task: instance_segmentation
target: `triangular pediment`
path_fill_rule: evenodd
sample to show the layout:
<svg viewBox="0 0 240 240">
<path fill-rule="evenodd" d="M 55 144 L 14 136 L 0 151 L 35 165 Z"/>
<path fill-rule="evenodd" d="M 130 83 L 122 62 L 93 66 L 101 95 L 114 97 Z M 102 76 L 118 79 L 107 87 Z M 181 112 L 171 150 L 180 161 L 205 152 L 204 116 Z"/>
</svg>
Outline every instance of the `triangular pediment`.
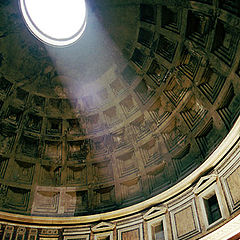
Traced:
<svg viewBox="0 0 240 240">
<path fill-rule="evenodd" d="M 193 189 L 194 194 L 198 194 L 199 193 L 209 186 L 214 182 L 216 181 L 217 177 L 217 175 L 216 174 L 212 174 L 210 175 L 204 176 L 200 178 L 200 179 L 196 185 Z"/>
<path fill-rule="evenodd" d="M 166 213 L 167 211 L 167 207 L 163 206 L 159 206 L 161 207 L 153 207 L 143 216 L 144 220 L 148 220 L 155 217 L 159 216 Z"/>
<path fill-rule="evenodd" d="M 93 233 L 94 232 L 109 231 L 114 229 L 115 228 L 115 224 L 110 223 L 106 222 L 102 222 L 98 224 L 92 228 Z"/>
</svg>

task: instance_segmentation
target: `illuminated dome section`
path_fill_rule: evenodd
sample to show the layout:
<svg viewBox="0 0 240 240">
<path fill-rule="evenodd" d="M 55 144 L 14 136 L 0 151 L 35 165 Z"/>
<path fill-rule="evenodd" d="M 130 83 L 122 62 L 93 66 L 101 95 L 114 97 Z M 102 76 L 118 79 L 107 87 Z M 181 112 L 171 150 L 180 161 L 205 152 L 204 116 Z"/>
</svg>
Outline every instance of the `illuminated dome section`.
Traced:
<svg viewBox="0 0 240 240">
<path fill-rule="evenodd" d="M 64 46 L 72 44 L 78 40 L 82 35 L 85 29 L 86 23 L 86 5 L 84 0 L 50 0 L 52 1 L 44 0 L 20 0 L 20 6 L 22 13 L 27 25 L 32 33 L 40 40 L 47 44 L 58 46 Z"/>
</svg>

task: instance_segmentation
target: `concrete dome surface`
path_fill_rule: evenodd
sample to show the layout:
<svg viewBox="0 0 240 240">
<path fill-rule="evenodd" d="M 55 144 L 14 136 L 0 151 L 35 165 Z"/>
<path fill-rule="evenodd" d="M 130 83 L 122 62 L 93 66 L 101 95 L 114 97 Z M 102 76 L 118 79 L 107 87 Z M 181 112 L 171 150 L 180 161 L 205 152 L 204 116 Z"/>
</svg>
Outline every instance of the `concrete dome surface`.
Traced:
<svg viewBox="0 0 240 240">
<path fill-rule="evenodd" d="M 239 196 L 235 187 L 240 178 L 225 169 L 237 169 L 237 162 L 229 160 L 230 152 L 238 146 L 240 102 L 240 5 L 239 1 L 213 0 L 180 1 L 96 0 L 86 1 L 87 21 L 83 37 L 72 45 L 61 48 L 46 44 L 34 37 L 24 21 L 18 1 L 0 1 L 0 216 L 7 221 L 20 221 L 25 223 L 54 225 L 63 226 L 68 218 L 71 224 L 96 222 L 95 228 L 90 227 L 91 235 L 81 239 L 134 239 L 184 239 L 202 236 L 213 226 L 237 215 Z M 119 217 L 131 217 L 132 213 L 137 215 L 146 229 L 125 236 L 117 222 Z M 191 209 L 187 207 L 183 215 L 178 215 L 177 200 L 185 197 L 189 195 Z M 192 211 L 195 220 L 187 226 L 188 230 L 177 221 L 183 216 L 188 216 Z M 172 227 L 164 220 L 162 225 L 156 225 L 153 219 L 167 213 Z M 27 226 L 23 235 L 10 229 L 11 238 L 20 235 L 30 239 L 30 231 Z M 66 236 L 61 233 L 42 233 L 39 229 L 37 237 L 45 239 L 49 236 Z M 204 209 L 201 219 L 198 215 L 198 209 Z M 7 228 L 3 222 L 4 230 L 2 236 L 6 237 Z M 113 235 L 105 235 L 105 231 L 113 231 Z M 227 198 L 221 202 L 221 194 Z M 168 228 L 168 235 L 162 229 Z"/>
</svg>

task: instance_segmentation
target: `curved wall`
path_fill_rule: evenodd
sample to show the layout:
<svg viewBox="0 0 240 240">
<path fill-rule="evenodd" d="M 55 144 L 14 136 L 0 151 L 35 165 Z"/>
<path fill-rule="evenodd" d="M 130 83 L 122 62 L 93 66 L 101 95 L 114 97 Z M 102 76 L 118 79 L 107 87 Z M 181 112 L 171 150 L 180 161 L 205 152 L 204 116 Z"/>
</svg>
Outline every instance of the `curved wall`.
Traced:
<svg viewBox="0 0 240 240">
<path fill-rule="evenodd" d="M 1 234 L 4 239 L 25 239 L 66 239 L 120 239 L 142 239 L 153 239 L 159 234 L 167 239 L 198 239 L 206 235 L 204 239 L 214 239 L 216 236 L 220 239 L 226 239 L 226 236 L 232 236 L 238 223 L 234 219 L 239 213 L 239 189 L 238 185 L 240 181 L 239 173 L 240 169 L 240 118 L 239 118 L 230 133 L 216 150 L 212 154 L 208 159 L 203 166 L 184 179 L 180 184 L 176 185 L 162 194 L 149 200 L 125 209 L 96 215 L 88 216 L 66 218 L 34 217 L 12 214 L 2 212 L 0 215 L 1 219 Z M 215 199 L 215 208 L 214 213 L 217 208 L 218 214 L 211 218 L 209 211 L 209 206 L 211 210 L 212 200 L 208 199 Z M 232 227 L 232 233 L 228 228 L 217 231 L 215 230 L 227 223 L 231 225 L 231 219 L 236 222 Z M 208 233 L 216 231 L 208 238 Z"/>
</svg>

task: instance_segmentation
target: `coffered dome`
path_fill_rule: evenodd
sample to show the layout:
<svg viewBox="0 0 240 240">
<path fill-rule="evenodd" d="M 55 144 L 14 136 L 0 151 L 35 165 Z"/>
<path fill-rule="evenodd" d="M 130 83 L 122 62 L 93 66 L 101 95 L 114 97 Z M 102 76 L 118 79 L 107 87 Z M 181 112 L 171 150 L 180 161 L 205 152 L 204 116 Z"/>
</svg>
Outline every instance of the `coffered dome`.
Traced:
<svg viewBox="0 0 240 240">
<path fill-rule="evenodd" d="M 228 134 L 239 115 L 240 108 L 239 63 L 240 54 L 239 45 L 240 29 L 238 1 L 219 1 L 214 5 L 212 0 L 184 1 L 165 1 L 95 0 L 87 1 L 88 15 L 86 28 L 82 38 L 73 45 L 65 48 L 57 48 L 45 45 L 34 37 L 28 30 L 21 15 L 17 1 L 0 1 L 0 137 L 0 211 L 41 216 L 78 216 L 106 212 L 119 209 L 142 202 L 171 188 L 199 167 L 219 145 Z"/>
</svg>

